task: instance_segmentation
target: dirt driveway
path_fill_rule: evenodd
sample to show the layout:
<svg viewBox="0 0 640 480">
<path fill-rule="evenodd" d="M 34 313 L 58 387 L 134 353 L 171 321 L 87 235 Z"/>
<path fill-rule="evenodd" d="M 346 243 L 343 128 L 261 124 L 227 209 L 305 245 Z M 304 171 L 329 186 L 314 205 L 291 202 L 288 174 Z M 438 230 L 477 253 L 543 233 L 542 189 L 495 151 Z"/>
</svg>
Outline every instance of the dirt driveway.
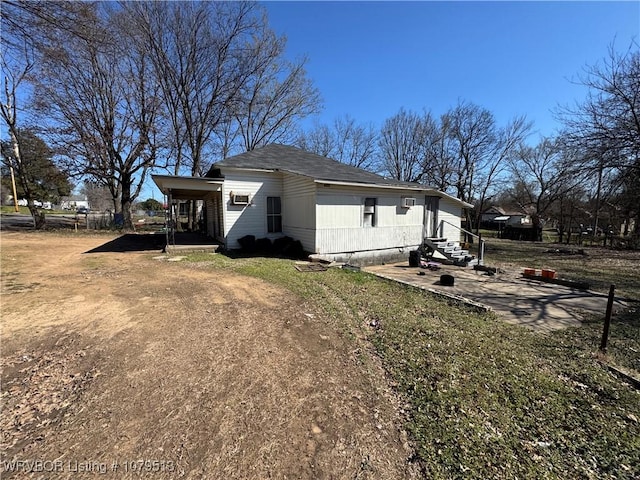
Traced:
<svg viewBox="0 0 640 480">
<path fill-rule="evenodd" d="M 488 307 L 509 323 L 523 325 L 542 332 L 579 325 L 586 315 L 595 314 L 604 316 L 607 303 L 607 295 L 540 281 L 523 278 L 520 271 L 512 269 L 490 276 L 483 272 L 465 268 L 443 265 L 440 270 L 434 271 L 409 266 L 403 263 L 367 267 L 366 270 L 381 277 L 399 281 L 448 296 L 461 298 Z M 454 286 L 444 286 L 439 283 L 441 274 L 449 274 L 454 276 Z M 617 300 L 613 303 L 615 308 L 625 308 L 625 302 Z"/>
<path fill-rule="evenodd" d="M 0 422 L 3 478 L 187 478 L 264 479 L 413 478 L 416 472 L 407 460 L 412 455 L 400 426 L 399 409 L 379 366 L 362 341 L 338 333 L 323 317 L 294 295 L 261 281 L 225 272 L 216 274 L 192 264 L 154 260 L 155 252 L 114 252 L 86 253 L 110 241 L 111 237 L 4 232 L 0 234 L 2 261 L 2 415 Z"/>
</svg>

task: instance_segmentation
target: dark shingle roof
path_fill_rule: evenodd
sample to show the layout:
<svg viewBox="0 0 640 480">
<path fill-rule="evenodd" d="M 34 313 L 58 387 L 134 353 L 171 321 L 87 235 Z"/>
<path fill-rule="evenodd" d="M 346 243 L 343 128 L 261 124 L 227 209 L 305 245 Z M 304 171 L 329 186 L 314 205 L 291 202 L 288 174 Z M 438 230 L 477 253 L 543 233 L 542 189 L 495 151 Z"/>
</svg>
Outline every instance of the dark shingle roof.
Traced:
<svg viewBox="0 0 640 480">
<path fill-rule="evenodd" d="M 389 180 L 379 175 L 294 147 L 276 144 L 272 144 L 228 158 L 213 164 L 207 176 L 218 168 L 225 167 L 274 170 L 288 172 L 305 176 L 318 180 L 337 181 L 379 185 L 395 185 L 416 188 L 419 184 Z"/>
</svg>

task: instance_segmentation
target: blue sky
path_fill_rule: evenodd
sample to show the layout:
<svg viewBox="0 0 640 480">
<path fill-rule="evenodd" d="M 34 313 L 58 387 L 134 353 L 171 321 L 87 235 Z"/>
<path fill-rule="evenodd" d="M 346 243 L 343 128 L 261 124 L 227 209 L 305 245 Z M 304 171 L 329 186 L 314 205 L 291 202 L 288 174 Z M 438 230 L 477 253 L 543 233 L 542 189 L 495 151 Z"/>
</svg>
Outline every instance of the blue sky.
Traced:
<svg viewBox="0 0 640 480">
<path fill-rule="evenodd" d="M 425 108 L 438 116 L 462 99 L 492 110 L 500 126 L 516 115 L 527 115 L 541 135 L 552 135 L 558 126 L 551 112 L 558 104 L 571 104 L 584 98 L 587 90 L 572 83 L 587 65 L 593 65 L 606 56 L 608 47 L 615 40 L 615 50 L 625 51 L 633 39 L 640 42 L 640 2 L 448 2 L 265 2 L 271 27 L 278 33 L 288 38 L 287 54 L 293 58 L 307 55 L 307 71 L 324 98 L 325 108 L 317 120 L 329 124 L 334 118 L 348 114 L 359 122 L 372 123 L 378 127 L 402 107 L 420 112 Z"/>
</svg>

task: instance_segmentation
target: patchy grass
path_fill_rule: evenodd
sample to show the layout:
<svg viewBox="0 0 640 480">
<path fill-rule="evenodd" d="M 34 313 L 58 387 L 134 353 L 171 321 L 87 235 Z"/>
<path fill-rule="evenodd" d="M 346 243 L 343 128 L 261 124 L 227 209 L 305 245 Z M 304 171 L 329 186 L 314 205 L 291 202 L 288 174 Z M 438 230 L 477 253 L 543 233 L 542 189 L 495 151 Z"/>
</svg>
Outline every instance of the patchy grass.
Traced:
<svg viewBox="0 0 640 480">
<path fill-rule="evenodd" d="M 606 354 L 597 353 L 598 357 L 608 364 L 621 369 L 640 381 L 640 305 L 633 304 L 629 309 L 614 316 L 611 323 L 607 345 Z M 584 348 L 594 353 L 600 345 L 603 331 L 603 318 L 594 316 L 584 321 L 581 327 L 569 329 L 562 332 L 556 332 L 556 336 L 563 337 L 563 341 L 572 344 L 574 349 Z"/>
<path fill-rule="evenodd" d="M 30 215 L 30 212 L 28 208 L 29 207 L 21 206 L 18 207 L 18 212 L 15 211 L 15 207 L 12 205 L 7 205 L 3 206 L 0 206 L 0 214 L 11 214 L 18 213 L 28 215 Z M 53 214 L 70 214 L 75 213 L 74 211 L 64 210 L 42 210 L 46 215 Z"/>
<path fill-rule="evenodd" d="M 19 213 L 23 214 L 30 215 L 30 211 L 29 211 L 28 207 L 19 206 L 18 208 L 18 212 L 15 211 L 15 207 L 13 205 L 9 206 L 10 205 L 6 205 L 4 206 L 0 206 L 0 214 L 8 214 Z"/>
<path fill-rule="evenodd" d="M 546 268 L 555 270 L 560 278 L 588 282 L 594 291 L 608 293 L 610 284 L 615 284 L 617 296 L 640 300 L 640 273 L 637 268 L 640 263 L 640 251 L 621 250 L 609 249 L 598 247 L 581 247 L 539 242 L 526 242 L 498 239 L 487 240 L 485 261 L 487 265 L 501 265 L 524 268 L 526 267 L 539 269 Z M 569 255 L 549 252 L 558 249 L 583 250 L 584 254 Z"/>
<path fill-rule="evenodd" d="M 600 363 L 594 352 L 599 342 L 590 326 L 543 335 L 505 324 L 490 314 L 480 314 L 416 290 L 363 273 L 334 269 L 324 272 L 302 273 L 295 271 L 292 261 L 260 258 L 231 259 L 222 255 L 193 254 L 187 258 L 205 268 L 228 269 L 267 280 L 295 292 L 324 312 L 338 328 L 356 341 L 363 341 L 382 361 L 391 382 L 403 401 L 407 427 L 415 446 L 415 458 L 427 478 L 638 478 L 640 474 L 640 392 L 613 375 Z"/>
<path fill-rule="evenodd" d="M 640 378 L 640 274 L 638 270 L 640 263 L 640 251 L 620 250 L 597 247 L 579 247 L 554 244 L 493 239 L 488 242 L 486 264 L 493 265 L 514 267 L 547 268 L 556 270 L 560 278 L 589 282 L 592 290 L 607 294 L 612 283 L 616 286 L 616 296 L 628 299 L 631 308 L 614 316 L 610 330 L 607 354 L 602 357 L 605 361 L 632 372 L 635 377 Z M 603 327 L 604 317 L 593 317 L 584 322 L 582 327 L 565 331 L 566 338 L 575 337 L 575 342 L 583 344 L 593 350 L 599 348 Z M 557 249 L 582 250 L 585 254 L 571 255 L 549 252 Z"/>
</svg>

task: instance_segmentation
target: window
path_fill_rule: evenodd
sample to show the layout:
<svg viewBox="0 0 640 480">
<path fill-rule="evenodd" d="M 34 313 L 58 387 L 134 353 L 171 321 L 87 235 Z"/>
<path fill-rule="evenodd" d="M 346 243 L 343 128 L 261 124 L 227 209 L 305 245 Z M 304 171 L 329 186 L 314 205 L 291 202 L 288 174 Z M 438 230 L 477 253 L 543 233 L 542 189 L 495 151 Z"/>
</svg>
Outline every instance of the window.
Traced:
<svg viewBox="0 0 640 480">
<path fill-rule="evenodd" d="M 364 227 L 374 227 L 376 219 L 375 218 L 377 198 L 365 198 L 363 223 Z"/>
<path fill-rule="evenodd" d="M 281 198 L 279 197 L 267 197 L 267 227 L 268 233 L 278 233 L 282 232 Z"/>
</svg>

